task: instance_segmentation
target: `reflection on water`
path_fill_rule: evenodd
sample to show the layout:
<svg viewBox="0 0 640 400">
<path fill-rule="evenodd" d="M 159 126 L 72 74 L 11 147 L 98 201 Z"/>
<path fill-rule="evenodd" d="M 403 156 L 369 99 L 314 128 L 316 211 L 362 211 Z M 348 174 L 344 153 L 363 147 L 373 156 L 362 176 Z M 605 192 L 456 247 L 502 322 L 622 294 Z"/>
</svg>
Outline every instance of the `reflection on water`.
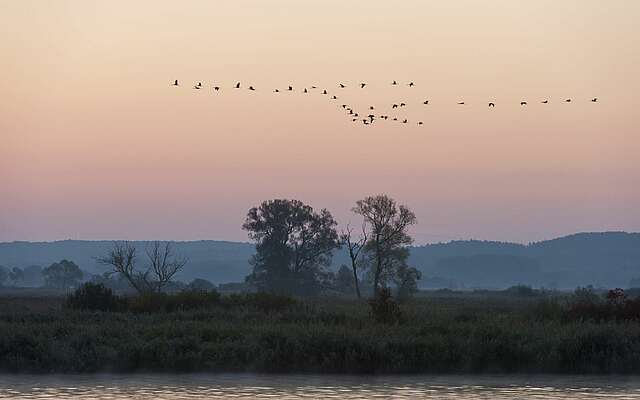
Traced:
<svg viewBox="0 0 640 400">
<path fill-rule="evenodd" d="M 356 376 L 312 375 L 195 374 L 180 375 L 126 375 L 0 375 L 0 399 L 217 399 L 224 398 L 245 399 L 252 398 L 303 399 L 339 399 L 388 398 L 407 399 L 412 398 L 463 399 L 640 399 L 640 377 L 546 376 Z"/>
</svg>

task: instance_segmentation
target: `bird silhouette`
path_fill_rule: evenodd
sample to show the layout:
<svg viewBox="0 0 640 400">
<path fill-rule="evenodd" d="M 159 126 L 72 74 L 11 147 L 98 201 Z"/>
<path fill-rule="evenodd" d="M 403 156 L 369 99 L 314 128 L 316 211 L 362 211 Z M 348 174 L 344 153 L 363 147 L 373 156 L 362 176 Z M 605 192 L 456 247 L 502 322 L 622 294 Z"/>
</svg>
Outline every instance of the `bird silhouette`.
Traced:
<svg viewBox="0 0 640 400">
<path fill-rule="evenodd" d="M 360 84 L 361 88 L 364 88 L 366 85 L 366 83 L 362 83 Z"/>
<path fill-rule="evenodd" d="M 308 91 L 306 87 L 304 90 L 304 93 L 308 93 Z"/>
<path fill-rule="evenodd" d="M 381 118 L 384 118 L 382 119 L 387 120 L 389 117 L 385 115 L 386 116 L 381 116 Z"/>
<path fill-rule="evenodd" d="M 275 93 L 279 93 L 279 89 L 275 89 L 274 91 Z"/>
<path fill-rule="evenodd" d="M 176 79 L 173 84 L 173 86 L 179 86 L 178 80 Z"/>
<path fill-rule="evenodd" d="M 351 109 L 349 109 L 349 113 L 350 115 L 354 114 L 353 110 Z"/>
<path fill-rule="evenodd" d="M 293 90 L 293 87 L 292 86 L 288 86 L 288 90 L 291 91 Z"/>
<path fill-rule="evenodd" d="M 335 100 L 336 99 L 338 98 L 334 95 L 334 96 L 331 98 Z"/>
<path fill-rule="evenodd" d="M 456 104 L 460 105 L 464 105 L 466 103 L 464 102 L 459 102 Z"/>
<path fill-rule="evenodd" d="M 525 101 L 521 101 L 520 104 L 522 106 L 526 106 L 527 104 L 527 102 Z"/>
<path fill-rule="evenodd" d="M 369 108 L 370 110 L 374 110 L 374 106 L 370 106 Z"/>
<path fill-rule="evenodd" d="M 201 87 L 197 85 L 196 86 L 195 84 L 194 89 L 199 89 L 197 90 L 201 89 Z"/>
<path fill-rule="evenodd" d="M 346 104 L 342 104 L 341 107 L 344 109 L 346 109 L 347 105 Z"/>
<path fill-rule="evenodd" d="M 596 98 L 594 98 L 590 101 L 592 102 L 596 102 L 599 100 Z"/>
<path fill-rule="evenodd" d="M 429 104 L 429 100 L 425 100 L 423 103 L 423 104 L 428 105 Z"/>
<path fill-rule="evenodd" d="M 240 88 L 240 82 L 236 82 L 238 83 L 235 85 L 235 88 Z"/>
<path fill-rule="evenodd" d="M 398 108 L 398 104 L 393 104 L 392 107 L 392 109 Z"/>
<path fill-rule="evenodd" d="M 401 122 L 404 123 L 406 124 L 408 121 L 409 120 L 405 119 Z"/>
<path fill-rule="evenodd" d="M 353 122 L 357 121 L 357 118 L 353 118 L 352 120 Z"/>
<path fill-rule="evenodd" d="M 354 117 L 358 117 L 358 113 L 356 113 L 355 112 Z"/>
<path fill-rule="evenodd" d="M 492 102 L 491 102 L 487 105 L 490 107 L 495 107 L 495 104 Z"/>
<path fill-rule="evenodd" d="M 548 104 L 548 100 L 545 100 L 540 103 L 544 104 Z"/>
<path fill-rule="evenodd" d="M 566 103 L 573 101 L 570 99 L 571 98 L 565 100 L 565 102 L 568 102 Z"/>
<path fill-rule="evenodd" d="M 398 119 L 399 118 L 395 117 L 394 116 L 393 121 L 397 121 Z"/>
<path fill-rule="evenodd" d="M 316 89 L 318 87 L 316 86 L 311 86 L 312 89 Z"/>
<path fill-rule="evenodd" d="M 340 88 L 344 88 L 347 87 L 343 84 L 341 83 L 339 84 Z"/>
<path fill-rule="evenodd" d="M 219 86 L 215 86 L 212 88 L 216 91 L 219 91 L 220 89 L 220 87 Z"/>
<path fill-rule="evenodd" d="M 424 122 L 420 121 L 416 124 L 419 125 L 423 125 L 423 123 Z"/>
<path fill-rule="evenodd" d="M 400 107 L 403 107 L 407 105 L 404 103 L 400 103 Z"/>
<path fill-rule="evenodd" d="M 414 86 L 414 82 L 410 82 L 408 85 L 409 87 L 413 87 Z"/>
<path fill-rule="evenodd" d="M 398 85 L 397 81 L 395 79 L 392 83 L 392 85 Z"/>
<path fill-rule="evenodd" d="M 325 89 L 322 94 L 326 95 L 327 94 L 328 94 L 326 90 L 327 89 Z"/>
<path fill-rule="evenodd" d="M 253 91 L 256 89 L 252 86 L 249 86 L 249 90 Z"/>
<path fill-rule="evenodd" d="M 202 87 L 202 82 L 198 82 L 197 86 L 200 87 Z"/>
</svg>

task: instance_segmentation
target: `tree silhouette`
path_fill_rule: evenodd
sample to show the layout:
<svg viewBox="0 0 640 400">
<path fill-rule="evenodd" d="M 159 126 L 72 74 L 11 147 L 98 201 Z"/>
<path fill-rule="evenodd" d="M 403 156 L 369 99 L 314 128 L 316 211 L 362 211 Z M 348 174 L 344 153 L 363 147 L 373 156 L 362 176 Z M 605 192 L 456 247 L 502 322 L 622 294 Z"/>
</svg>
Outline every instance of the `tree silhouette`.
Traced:
<svg viewBox="0 0 640 400">
<path fill-rule="evenodd" d="M 329 277 L 326 268 L 330 263 L 333 250 L 339 246 L 338 235 L 335 228 L 336 223 L 330 212 L 324 209 L 316 213 L 313 208 L 298 200 L 275 199 L 263 202 L 260 206 L 250 209 L 242 228 L 247 231 L 250 238 L 256 241 L 256 253 L 250 261 L 253 267 L 252 273 L 247 277 L 247 281 L 255 286 L 260 290 L 278 293 L 308 295 L 317 293 Z"/>
</svg>

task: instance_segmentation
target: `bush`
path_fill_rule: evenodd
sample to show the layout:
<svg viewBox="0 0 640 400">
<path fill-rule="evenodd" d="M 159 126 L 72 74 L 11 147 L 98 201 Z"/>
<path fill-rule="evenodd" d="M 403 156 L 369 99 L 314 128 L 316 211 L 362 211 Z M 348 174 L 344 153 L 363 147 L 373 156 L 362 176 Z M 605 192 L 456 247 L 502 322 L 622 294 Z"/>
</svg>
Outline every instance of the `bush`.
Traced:
<svg viewBox="0 0 640 400">
<path fill-rule="evenodd" d="M 369 300 L 368 302 L 370 306 L 372 316 L 377 322 L 391 324 L 398 323 L 401 318 L 401 311 L 398 303 L 392 298 L 391 291 L 389 288 L 381 288 L 379 291 L 377 296 Z"/>
<path fill-rule="evenodd" d="M 266 292 L 258 292 L 256 293 L 232 294 L 223 298 L 223 304 L 227 306 L 245 306 L 257 309 L 260 311 L 267 313 L 274 312 L 282 312 L 299 303 L 298 301 L 292 297 L 283 295 L 274 294 Z"/>
<path fill-rule="evenodd" d="M 101 284 L 87 283 L 82 285 L 71 294 L 67 296 L 66 303 L 67 308 L 92 311 L 116 311 L 122 308 L 124 302 L 122 298 L 113 294 L 112 290 Z"/>
<path fill-rule="evenodd" d="M 127 310 L 134 312 L 143 313 L 166 312 L 183 311 L 207 308 L 220 303 L 220 296 L 218 292 L 214 291 L 188 290 L 184 290 L 175 294 L 157 293 L 147 293 L 135 297 L 129 298 Z"/>
</svg>

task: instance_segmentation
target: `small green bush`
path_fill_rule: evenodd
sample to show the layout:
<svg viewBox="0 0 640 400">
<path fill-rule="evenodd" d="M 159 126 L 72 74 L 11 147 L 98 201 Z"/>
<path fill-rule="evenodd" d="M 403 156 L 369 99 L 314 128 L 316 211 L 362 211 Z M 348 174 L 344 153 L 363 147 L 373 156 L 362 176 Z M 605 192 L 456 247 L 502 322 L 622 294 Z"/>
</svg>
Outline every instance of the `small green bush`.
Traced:
<svg viewBox="0 0 640 400">
<path fill-rule="evenodd" d="M 68 295 L 65 303 L 68 308 L 79 310 L 96 311 L 117 311 L 123 308 L 124 304 L 124 300 L 120 297 L 113 294 L 112 290 L 101 284 L 96 284 L 88 282 L 82 285 L 71 294 Z"/>
</svg>

